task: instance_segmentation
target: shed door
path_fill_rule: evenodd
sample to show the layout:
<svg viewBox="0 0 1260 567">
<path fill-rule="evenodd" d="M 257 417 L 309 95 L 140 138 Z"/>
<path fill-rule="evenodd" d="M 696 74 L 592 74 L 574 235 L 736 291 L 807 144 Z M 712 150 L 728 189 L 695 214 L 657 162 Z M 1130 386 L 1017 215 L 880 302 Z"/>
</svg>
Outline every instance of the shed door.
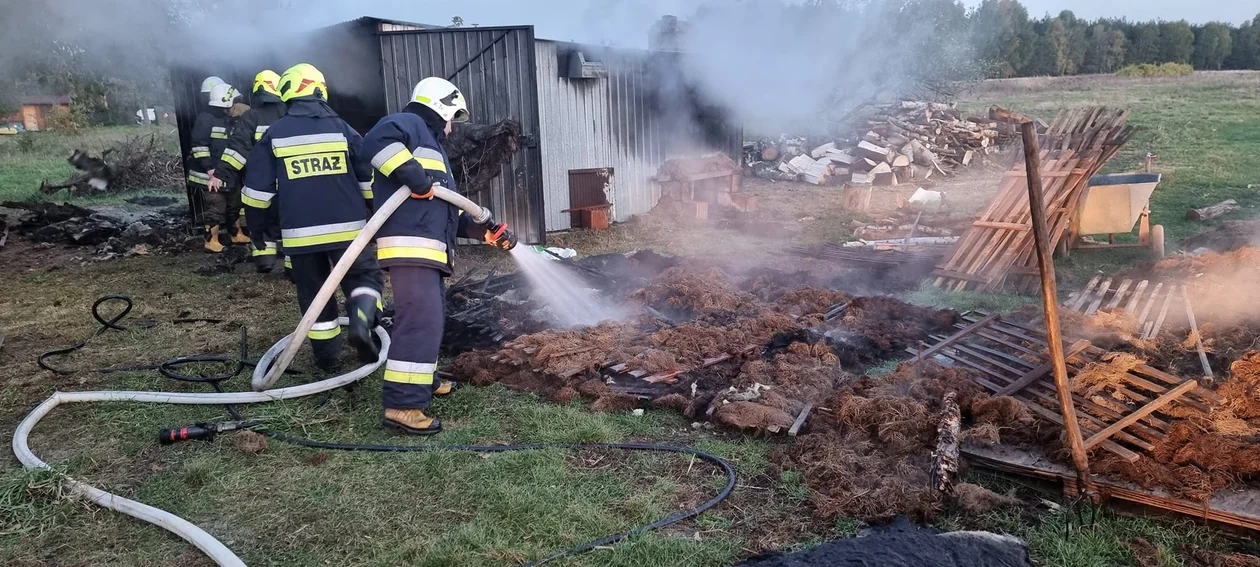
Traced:
<svg viewBox="0 0 1260 567">
<path fill-rule="evenodd" d="M 518 27 L 451 29 L 425 31 L 386 32 L 380 35 L 387 112 L 397 112 L 409 102 L 412 89 L 421 79 L 432 76 L 446 78 L 460 88 L 468 102 L 471 123 L 494 124 L 507 119 L 520 123 L 522 139 L 510 162 L 502 167 L 500 173 L 484 188 L 459 187 L 459 191 L 492 210 L 496 217 L 507 222 L 525 243 L 545 243 L 540 147 L 537 142 L 539 130 L 533 27 Z"/>
<path fill-rule="evenodd" d="M 24 105 L 22 108 L 22 112 L 24 128 L 28 131 L 39 131 L 43 125 L 39 119 L 39 110 L 37 106 L 33 105 Z"/>
</svg>

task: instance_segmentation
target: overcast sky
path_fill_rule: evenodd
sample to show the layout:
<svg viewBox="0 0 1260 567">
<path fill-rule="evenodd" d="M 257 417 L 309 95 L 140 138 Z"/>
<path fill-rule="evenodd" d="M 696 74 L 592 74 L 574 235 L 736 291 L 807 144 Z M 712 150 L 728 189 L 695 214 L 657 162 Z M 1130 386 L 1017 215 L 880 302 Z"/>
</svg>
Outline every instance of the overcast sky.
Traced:
<svg viewBox="0 0 1260 567">
<path fill-rule="evenodd" d="M 448 24 L 452 16 L 459 15 L 469 24 L 490 25 L 535 25 L 537 36 L 550 39 L 616 43 L 621 45 L 645 47 L 647 29 L 661 14 L 688 15 L 699 5 L 743 0 L 434 0 L 422 2 L 411 0 L 364 0 L 354 3 L 327 1 L 326 9 L 307 11 L 321 16 L 321 24 L 367 15 L 437 24 Z M 1081 18 L 1122 17 L 1138 21 L 1158 19 L 1173 20 L 1185 19 L 1193 23 L 1223 21 L 1238 24 L 1251 19 L 1260 11 L 1260 0 L 1021 0 L 1034 18 L 1068 8 Z M 963 0 L 970 6 L 978 5 L 981 0 Z"/>
</svg>

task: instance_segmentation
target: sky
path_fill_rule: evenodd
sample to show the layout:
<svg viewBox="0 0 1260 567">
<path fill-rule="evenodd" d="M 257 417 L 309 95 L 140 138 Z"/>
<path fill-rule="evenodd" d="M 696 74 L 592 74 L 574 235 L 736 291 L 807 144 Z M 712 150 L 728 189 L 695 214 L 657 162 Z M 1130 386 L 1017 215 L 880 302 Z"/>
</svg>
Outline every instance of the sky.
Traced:
<svg viewBox="0 0 1260 567">
<path fill-rule="evenodd" d="M 636 47 L 646 47 L 646 30 L 662 14 L 672 14 L 684 17 L 702 3 L 716 4 L 722 0 L 430 0 L 423 2 L 396 0 L 363 0 L 355 3 L 329 2 L 328 10 L 311 10 L 324 18 L 326 23 L 367 15 L 446 25 L 455 14 L 461 16 L 466 24 L 493 25 L 534 24 L 538 36 L 549 39 L 612 43 Z M 1172 20 L 1186 19 L 1192 23 L 1223 21 L 1238 24 L 1260 14 L 1260 0 L 1021 0 L 1033 18 L 1070 9 L 1081 18 L 1122 17 L 1138 21 L 1159 19 Z M 963 0 L 970 6 L 978 5 L 981 0 Z M 746 0 L 723 0 L 738 3 Z"/>
</svg>

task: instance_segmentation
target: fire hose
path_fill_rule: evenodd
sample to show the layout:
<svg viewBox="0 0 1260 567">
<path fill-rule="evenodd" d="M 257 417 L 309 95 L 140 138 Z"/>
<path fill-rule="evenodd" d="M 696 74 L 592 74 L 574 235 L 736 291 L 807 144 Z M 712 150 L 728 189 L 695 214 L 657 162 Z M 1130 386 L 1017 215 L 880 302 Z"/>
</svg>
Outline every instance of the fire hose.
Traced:
<svg viewBox="0 0 1260 567">
<path fill-rule="evenodd" d="M 179 428 L 162 431 L 174 442 L 193 438 L 212 439 L 216 432 L 259 425 L 242 419 L 232 404 L 252 404 L 299 398 L 327 392 L 353 384 L 375 372 L 386 360 L 391 342 L 384 328 L 373 329 L 381 343 L 377 361 L 347 373 L 310 384 L 267 390 L 285 371 L 318 313 L 330 298 L 354 259 L 361 252 L 381 225 L 411 194 L 405 186 L 386 201 L 341 258 L 295 332 L 274 344 L 256 363 L 252 375 L 253 392 L 223 392 L 218 382 L 225 378 L 205 380 L 215 387 L 216 393 L 187 393 L 148 391 L 111 391 L 55 392 L 32 411 L 15 428 L 12 444 L 14 454 L 26 469 L 54 470 L 30 450 L 28 438 L 38 422 L 60 405 L 72 403 L 111 402 L 135 402 L 192 405 L 225 405 L 238 423 L 230 425 L 199 424 L 200 429 Z M 735 488 L 736 472 L 725 459 L 697 449 L 646 443 L 574 443 L 502 445 L 377 445 L 334 443 L 295 438 L 263 430 L 263 434 L 296 445 L 324 449 L 381 452 L 452 451 L 496 452 L 584 448 L 666 452 L 690 455 L 718 466 L 728 479 L 723 489 L 714 497 L 693 508 L 676 512 L 662 519 L 570 548 L 525 565 L 537 565 L 604 546 L 699 515 L 726 499 Z M 196 525 L 169 512 L 91 486 L 62 474 L 71 495 L 83 497 L 98 505 L 162 527 L 194 545 L 221 567 L 245 567 L 245 563 L 220 541 Z M 435 186 L 435 196 L 458 206 L 480 223 L 490 220 L 490 212 L 450 190 Z M 93 315 L 103 326 L 93 337 L 109 329 L 124 330 L 118 323 L 131 309 L 131 300 L 125 296 L 110 296 L 127 302 L 126 310 L 107 321 L 97 311 L 104 299 L 93 304 Z M 219 357 L 186 357 L 158 366 L 169 377 L 182 379 L 168 368 L 173 363 L 209 360 L 224 362 Z M 84 343 L 40 356 L 41 367 L 45 356 L 78 350 Z M 243 340 L 242 355 L 233 376 L 246 365 Z M 350 323 L 344 316 L 337 321 L 342 327 Z"/>
<path fill-rule="evenodd" d="M 295 332 L 296 337 L 305 337 L 326 305 L 332 298 L 344 277 L 357 257 L 367 246 L 383 224 L 412 194 L 410 187 L 402 186 L 384 202 L 346 249 L 303 316 Z M 456 192 L 439 185 L 432 185 L 433 197 L 448 202 L 472 216 L 474 222 L 479 224 L 489 222 L 493 216 L 490 211 Z M 292 362 L 302 344 L 301 340 L 291 341 L 280 355 L 271 371 L 260 377 L 256 375 L 252 382 L 253 389 L 259 392 L 271 387 Z"/>
</svg>

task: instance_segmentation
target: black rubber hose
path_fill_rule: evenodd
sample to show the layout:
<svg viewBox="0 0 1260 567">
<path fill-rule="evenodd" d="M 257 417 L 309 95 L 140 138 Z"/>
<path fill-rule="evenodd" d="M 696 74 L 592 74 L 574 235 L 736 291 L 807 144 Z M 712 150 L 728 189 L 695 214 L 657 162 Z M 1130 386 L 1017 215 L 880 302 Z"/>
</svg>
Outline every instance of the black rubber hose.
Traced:
<svg viewBox="0 0 1260 567">
<path fill-rule="evenodd" d="M 531 451 L 551 449 L 614 449 L 634 451 L 654 451 L 690 455 L 716 465 L 727 475 L 727 483 L 718 494 L 696 507 L 675 513 L 656 521 L 636 527 L 626 531 L 596 539 L 532 562 L 524 563 L 521 567 L 535 566 L 611 544 L 697 516 L 710 509 L 729 497 L 736 484 L 737 476 L 732 466 L 724 458 L 693 448 L 658 444 L 602 442 L 545 444 L 493 445 L 373 445 L 324 442 L 292 437 L 266 430 L 259 429 L 258 432 L 283 442 L 311 448 L 335 450 L 373 452 L 409 452 L 464 451 L 490 453 L 494 452 Z"/>
<path fill-rule="evenodd" d="M 371 452 L 417 452 L 460 451 L 488 453 L 556 449 L 612 449 L 634 451 L 651 451 L 690 455 L 713 464 L 720 468 L 727 476 L 727 483 L 718 494 L 696 507 L 675 513 L 656 521 L 638 526 L 626 531 L 596 539 L 532 562 L 524 563 L 522 567 L 541 565 L 562 558 L 582 553 L 697 516 L 710 509 L 730 496 L 735 486 L 737 478 L 735 470 L 725 459 L 698 449 L 659 444 L 600 442 L 543 444 L 493 445 L 385 445 L 334 443 L 289 436 L 258 427 L 257 432 L 279 441 L 299 446 L 318 449 Z M 217 392 L 225 392 L 221 383 L 240 373 L 245 367 L 257 365 L 248 361 L 247 329 L 241 328 L 240 358 L 225 356 L 193 356 L 176 358 L 156 365 L 106 368 L 96 372 L 156 369 L 164 376 L 179 381 L 208 384 Z M 153 327 L 150 323 L 126 327 L 117 324 L 132 310 L 133 301 L 123 294 L 100 297 L 92 306 L 92 315 L 101 325 L 89 339 L 71 347 L 47 352 L 38 357 L 37 362 L 40 367 L 58 374 L 66 375 L 76 373 L 53 368 L 44 361 L 47 357 L 66 354 L 84 347 L 90 339 L 108 330 L 122 330 Z M 175 371 L 178 366 L 193 363 L 236 363 L 232 371 L 208 376 L 192 376 Z M 106 320 L 99 312 L 99 307 L 109 301 L 123 301 L 126 305 L 121 312 Z M 225 405 L 225 409 L 234 420 L 245 421 L 235 405 Z M 329 391 L 318 404 L 323 406 L 331 395 Z"/>
<path fill-rule="evenodd" d="M 37 357 L 37 366 L 60 375 L 72 375 L 78 371 L 55 368 L 46 362 L 47 358 L 68 354 L 83 348 L 92 339 L 109 330 L 125 331 L 130 329 L 147 328 L 153 327 L 153 323 L 144 323 L 129 327 L 118 325 L 118 323 L 128 315 L 133 308 L 133 302 L 127 295 L 109 295 L 98 298 L 91 307 L 92 316 L 100 325 L 96 331 L 86 339 L 72 346 L 46 352 Z M 107 321 L 100 313 L 99 309 L 105 302 L 121 301 L 125 304 L 123 309 Z M 120 371 L 134 369 L 150 369 L 150 367 L 127 367 L 121 368 L 101 369 L 102 372 Z"/>
</svg>

